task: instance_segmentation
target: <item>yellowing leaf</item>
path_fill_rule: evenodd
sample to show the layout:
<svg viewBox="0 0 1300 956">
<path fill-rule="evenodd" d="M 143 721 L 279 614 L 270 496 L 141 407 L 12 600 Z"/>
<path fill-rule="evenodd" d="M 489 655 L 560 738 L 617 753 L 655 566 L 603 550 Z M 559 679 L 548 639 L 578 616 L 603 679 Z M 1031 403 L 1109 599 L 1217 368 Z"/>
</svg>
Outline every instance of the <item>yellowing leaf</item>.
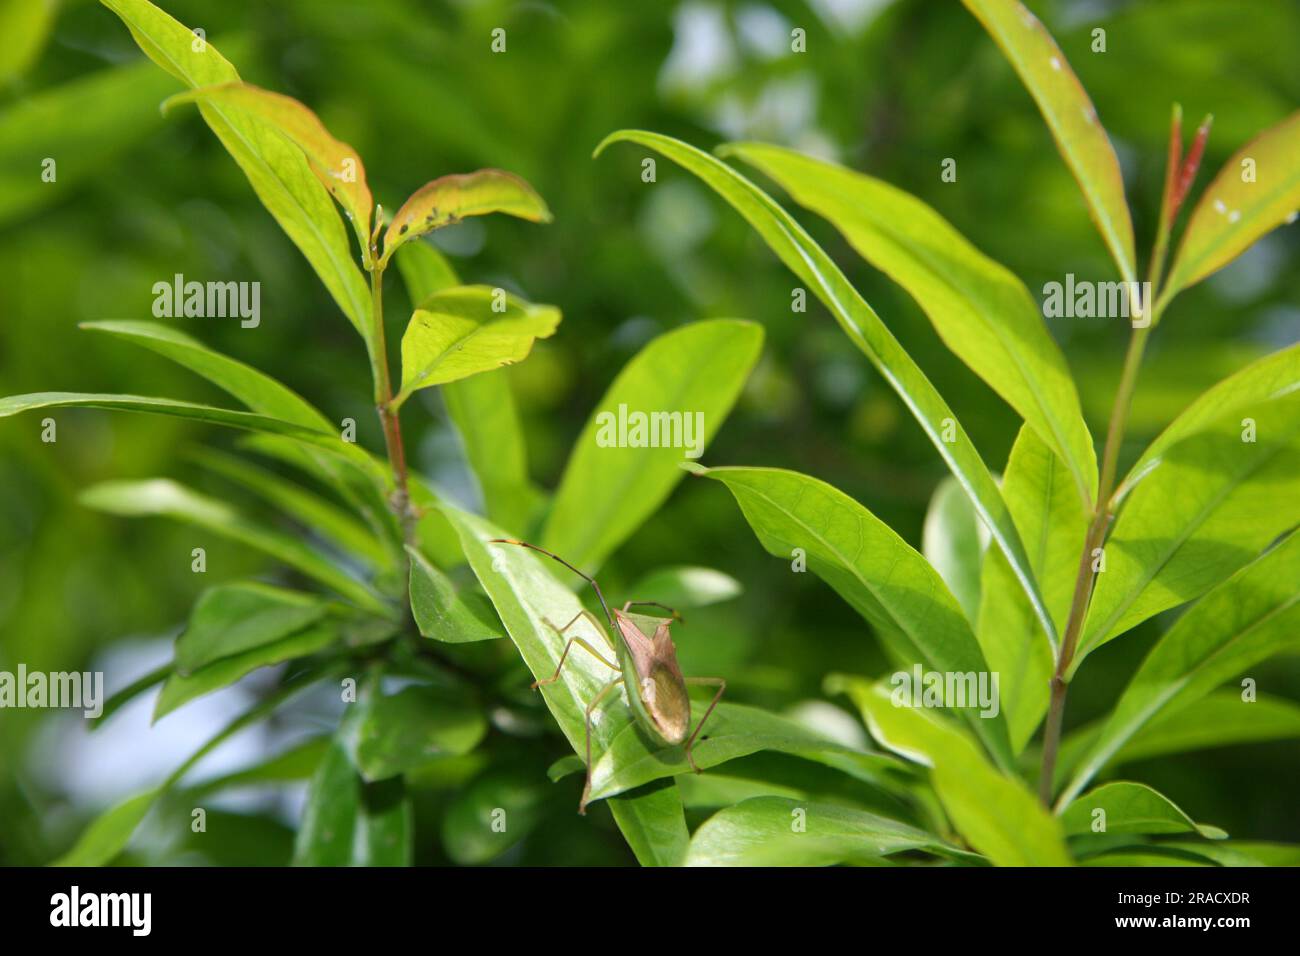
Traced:
<svg viewBox="0 0 1300 956">
<path fill-rule="evenodd" d="M 513 174 L 498 169 L 483 169 L 472 173 L 447 175 L 429 182 L 410 196 L 395 215 L 385 234 L 381 264 L 385 264 L 397 248 L 410 239 L 468 217 L 500 212 L 535 222 L 551 222 L 552 216 L 544 201 L 527 182 Z"/>
<path fill-rule="evenodd" d="M 345 211 L 358 237 L 364 261 L 370 262 L 370 226 L 373 201 L 360 156 L 351 146 L 333 137 L 314 112 L 296 99 L 245 83 L 230 83 L 177 94 L 164 104 L 164 110 L 174 103 L 191 101 L 213 103 L 249 114 L 275 128 L 303 151 L 313 173 Z"/>
<path fill-rule="evenodd" d="M 1195 207 L 1179 248 L 1162 299 L 1169 298 L 1228 264 L 1267 232 L 1292 218 L 1300 207 L 1300 110 L 1246 144 L 1226 162 Z"/>
</svg>

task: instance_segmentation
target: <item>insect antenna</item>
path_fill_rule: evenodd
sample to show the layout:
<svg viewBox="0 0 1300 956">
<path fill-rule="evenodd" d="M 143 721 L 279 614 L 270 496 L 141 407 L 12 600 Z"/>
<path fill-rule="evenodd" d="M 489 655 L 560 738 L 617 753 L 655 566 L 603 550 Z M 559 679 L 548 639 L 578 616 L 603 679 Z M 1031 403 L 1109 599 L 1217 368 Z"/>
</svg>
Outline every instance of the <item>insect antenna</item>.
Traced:
<svg viewBox="0 0 1300 956">
<path fill-rule="evenodd" d="M 618 633 L 618 629 L 601 590 L 596 580 L 554 553 L 540 547 L 518 539 L 490 539 L 488 543 L 505 543 L 533 550 L 549 557 L 558 562 L 587 581 L 594 589 L 605 613 L 611 629 L 614 633 Z"/>
<path fill-rule="evenodd" d="M 669 612 L 673 619 L 683 625 L 685 624 L 684 616 L 675 609 L 663 603 L 656 601 L 631 601 L 627 603 L 627 607 L 647 606 L 656 607 Z"/>
</svg>

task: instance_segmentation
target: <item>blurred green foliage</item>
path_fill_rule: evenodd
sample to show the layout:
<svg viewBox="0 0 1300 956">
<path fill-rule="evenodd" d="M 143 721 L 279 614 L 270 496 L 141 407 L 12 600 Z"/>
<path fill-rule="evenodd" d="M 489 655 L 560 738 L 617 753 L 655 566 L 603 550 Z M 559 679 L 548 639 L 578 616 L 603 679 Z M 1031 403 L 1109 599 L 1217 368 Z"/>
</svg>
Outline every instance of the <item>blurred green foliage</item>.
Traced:
<svg viewBox="0 0 1300 956">
<path fill-rule="evenodd" d="M 652 128 L 707 148 L 722 139 L 759 138 L 829 155 L 915 193 L 1036 291 L 1065 274 L 1112 279 L 1105 251 L 1030 99 L 976 21 L 956 4 L 909 0 L 640 3 L 284 0 L 238 4 L 166 0 L 169 13 L 206 31 L 249 81 L 302 99 L 363 156 L 376 198 L 389 209 L 431 177 L 495 165 L 528 178 L 556 215 L 545 229 L 503 219 L 468 222 L 438 236 L 465 282 L 500 285 L 562 309 L 565 324 L 509 375 L 523 415 L 533 480 L 551 489 L 588 412 L 621 365 L 654 334 L 703 317 L 751 317 L 767 327 L 765 356 L 705 463 L 788 466 L 834 483 L 919 546 L 925 505 L 945 469 L 898 401 L 818 306 L 790 314 L 791 277 L 744 224 L 689 176 L 663 162 L 654 186 L 641 182 L 639 153 L 624 147 L 593 163 L 590 149 L 613 128 Z M 167 395 L 228 405 L 214 389 L 161 359 L 75 328 L 82 320 L 149 318 L 154 283 L 174 276 L 261 281 L 263 321 L 255 332 L 231 320 L 183 320 L 187 332 L 288 382 L 336 420 L 354 416 L 362 443 L 382 448 L 365 359 L 347 322 L 193 111 L 158 112 L 177 84 L 143 59 L 113 14 L 88 0 L 52 3 L 0 2 L 5 51 L 0 67 L 0 395 L 57 388 Z M 63 410 L 56 444 L 42 444 L 38 417 L 7 419 L 0 428 L 0 668 L 83 669 L 118 641 L 172 635 L 203 586 L 258 571 L 261 559 L 233 545 L 160 521 L 129 522 L 78 507 L 75 494 L 96 480 L 167 475 L 230 496 L 184 453 L 200 441 L 229 445 L 232 437 L 184 421 Z M 1300 34 L 1300 7 L 1287 1 L 1061 1 L 1030 4 L 1052 29 L 1091 95 L 1121 154 L 1140 250 L 1149 248 L 1159 199 L 1170 102 L 1180 100 L 1188 117 L 1216 115 L 1201 182 L 1241 143 L 1294 108 L 1300 85 L 1289 43 Z M 722 569 L 745 584 L 745 597 L 694 613 L 677 640 L 686 673 L 727 673 L 736 699 L 782 709 L 819 696 L 826 672 L 881 673 L 885 661 L 867 626 L 820 582 L 764 555 L 723 487 L 689 480 L 601 573 L 613 595 L 661 565 L 689 564 Z M 1174 303 L 1149 349 L 1121 467 L 1198 392 L 1260 354 L 1300 338 L 1296 231 L 1283 230 Z M 474 755 L 441 767 L 417 803 L 417 825 L 473 811 L 472 802 L 514 800 L 530 827 L 550 801 L 549 818 L 506 857 L 515 863 L 630 861 L 606 810 L 578 820 L 574 780 L 544 783 L 545 759 L 523 744 L 511 775 L 478 778 Z M 1294 795 L 1275 783 L 1300 774 L 1300 752 L 1279 742 L 1138 764 L 1131 774 L 1170 794 L 1196 819 L 1211 819 L 1241 839 L 1300 840 Z M 1012 412 L 943 347 L 913 301 L 861 261 L 825 224 L 801 217 L 935 382 L 995 471 L 1004 464 L 1018 425 Z M 36 746 L 45 714 L 0 712 L 0 863 L 41 863 L 62 850 L 89 810 L 38 765 L 57 756 Z M 1093 436 L 1103 433 L 1125 337 L 1116 323 L 1065 318 L 1051 323 L 1076 376 Z M 446 412 L 430 390 L 410 401 L 403 416 L 414 467 L 454 491 L 472 494 Z M 1107 708 L 1169 615 L 1098 651 L 1073 687 L 1067 723 L 1081 725 Z M 292 836 L 267 812 L 224 811 L 235 838 L 219 851 L 170 844 L 164 859 L 284 863 Z M 1300 667 L 1292 656 L 1257 669 L 1265 691 L 1300 698 Z M 388 300 L 389 340 L 400 336 L 410 305 L 395 285 Z M 189 553 L 207 547 L 209 576 L 191 574 Z M 807 30 L 807 53 L 789 53 L 789 30 Z M 442 862 L 444 850 L 426 840 L 416 862 Z M 939 180 L 945 157 L 958 159 L 957 183 Z M 507 52 L 491 53 L 490 31 L 507 29 Z M 1107 30 L 1107 52 L 1091 53 L 1090 30 Z M 58 182 L 41 182 L 43 158 L 57 160 Z"/>
</svg>

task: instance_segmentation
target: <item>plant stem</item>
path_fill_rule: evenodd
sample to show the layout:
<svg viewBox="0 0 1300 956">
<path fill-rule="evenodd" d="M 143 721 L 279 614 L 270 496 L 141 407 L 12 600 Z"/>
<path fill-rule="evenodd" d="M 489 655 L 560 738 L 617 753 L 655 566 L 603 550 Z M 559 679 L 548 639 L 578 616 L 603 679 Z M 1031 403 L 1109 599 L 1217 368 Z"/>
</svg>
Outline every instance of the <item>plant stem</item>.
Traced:
<svg viewBox="0 0 1300 956">
<path fill-rule="evenodd" d="M 1045 726 L 1039 796 L 1044 805 L 1051 805 L 1056 760 L 1061 735 L 1068 684 L 1067 674 L 1073 659 L 1095 581 L 1093 569 L 1093 551 L 1103 545 L 1110 517 L 1110 499 L 1117 469 L 1118 455 L 1126 426 L 1138 373 L 1149 334 L 1158 317 L 1150 303 L 1144 303 L 1149 319 L 1147 326 L 1133 329 L 1111 415 L 1102 461 L 1096 502 L 1080 558 L 1066 631 L 1061 644 L 1051 685 L 1050 705 Z"/>
<path fill-rule="evenodd" d="M 382 302 L 383 266 L 376 265 L 371 274 L 373 346 L 371 353 L 372 376 L 374 381 L 376 407 L 382 424 L 387 454 L 393 471 L 394 489 L 390 504 L 401 525 L 404 539 L 409 544 L 414 540 L 414 513 L 411 506 L 408 484 L 408 472 L 399 415 L 393 404 L 392 384 L 389 372 Z"/>
</svg>

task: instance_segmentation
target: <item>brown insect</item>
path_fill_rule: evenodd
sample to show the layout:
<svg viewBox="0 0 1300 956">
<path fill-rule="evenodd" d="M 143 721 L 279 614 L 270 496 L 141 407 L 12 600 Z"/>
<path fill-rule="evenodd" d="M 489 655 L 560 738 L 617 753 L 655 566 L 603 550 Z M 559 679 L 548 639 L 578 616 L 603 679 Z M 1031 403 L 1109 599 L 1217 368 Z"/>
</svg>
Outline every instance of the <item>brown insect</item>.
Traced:
<svg viewBox="0 0 1300 956">
<path fill-rule="evenodd" d="M 505 543 L 527 548 L 550 557 L 586 580 L 594 588 L 615 639 L 585 608 L 562 628 L 553 626 L 561 637 L 580 619 L 586 618 L 606 641 L 618 660 L 616 664 L 580 636 L 569 638 L 552 677 L 533 682 L 533 690 L 557 681 L 571 648 L 576 644 L 618 674 L 600 689 L 585 709 L 587 778 L 578 809 L 584 815 L 591 788 L 591 724 L 594 710 L 615 687 L 624 684 L 635 721 L 654 739 L 671 746 L 685 743 L 685 756 L 693 770 L 700 772 L 692 754 L 693 743 L 727 687 L 724 679 L 712 677 L 683 677 L 669 629 L 674 620 L 684 623 L 679 612 L 657 601 L 630 601 L 612 613 L 596 580 L 550 551 L 517 539 L 493 539 L 493 543 Z M 714 686 L 718 689 L 695 730 L 688 735 L 691 715 L 687 687 L 693 685 Z M 673 617 L 657 621 L 653 635 L 647 635 L 628 612 L 631 607 L 652 606 L 668 611 Z"/>
</svg>

